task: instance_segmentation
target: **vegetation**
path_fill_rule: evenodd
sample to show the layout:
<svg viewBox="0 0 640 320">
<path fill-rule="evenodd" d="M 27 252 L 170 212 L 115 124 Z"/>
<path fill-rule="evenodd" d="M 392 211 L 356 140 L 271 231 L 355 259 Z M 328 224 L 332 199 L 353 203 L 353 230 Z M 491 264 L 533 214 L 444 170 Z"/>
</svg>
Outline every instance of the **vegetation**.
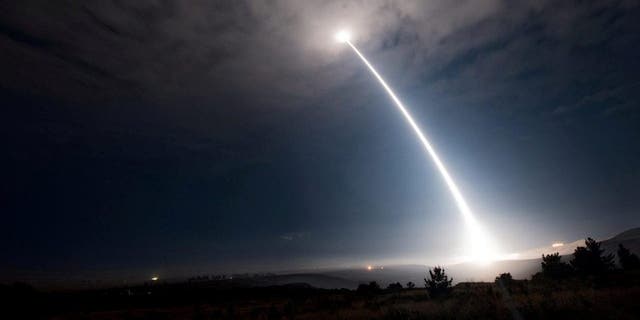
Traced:
<svg viewBox="0 0 640 320">
<path fill-rule="evenodd" d="M 591 238 L 587 238 L 585 241 L 585 247 L 577 247 L 574 252 L 573 257 L 570 263 L 577 273 L 583 275 L 590 275 L 599 276 L 613 269 L 614 267 L 614 255 L 612 254 L 603 255 L 604 250 L 600 248 L 600 243 Z"/>
<path fill-rule="evenodd" d="M 44 300 L 33 300 L 22 305 L 20 311 L 22 315 L 29 311 L 29 317 L 17 317 L 7 316 L 2 319 L 141 319 L 316 319 L 514 319 L 514 312 L 527 319 L 637 319 L 640 312 L 640 285 L 593 288 L 581 282 L 566 282 L 552 289 L 545 283 L 523 280 L 513 280 L 513 285 L 509 287 L 508 294 L 495 283 L 460 283 L 452 287 L 448 295 L 439 299 L 429 299 L 425 289 L 404 290 L 397 292 L 381 291 L 374 295 L 362 295 L 350 290 L 328 290 L 308 288 L 293 288 L 279 287 L 224 290 L 202 289 L 155 291 L 150 295 L 123 296 L 120 291 L 108 291 L 53 295 L 50 299 L 58 304 L 39 304 Z"/>
<path fill-rule="evenodd" d="M 503 273 L 496 277 L 495 282 L 498 283 L 502 283 L 509 284 L 513 282 L 513 279 L 511 274 L 509 273 Z"/>
<path fill-rule="evenodd" d="M 403 288 L 402 284 L 401 284 L 398 282 L 394 283 L 390 283 L 387 287 L 387 290 L 391 292 L 398 292 L 402 290 Z"/>
<path fill-rule="evenodd" d="M 373 281 L 368 284 L 360 284 L 357 289 L 358 294 L 359 293 L 366 294 L 376 294 L 382 291 L 381 287 L 380 286 L 376 281 Z"/>
<path fill-rule="evenodd" d="M 542 274 L 546 277 L 553 279 L 560 279 L 565 278 L 571 275 L 573 271 L 572 267 L 568 263 L 562 262 L 559 253 L 555 252 L 557 253 L 546 255 L 542 254 L 542 260 L 541 264 L 542 270 Z"/>
<path fill-rule="evenodd" d="M 570 264 L 564 262 L 559 254 L 542 255 L 541 272 L 529 280 L 516 280 L 509 272 L 498 275 L 493 283 L 458 283 L 455 287 L 443 268 L 438 266 L 428 270 L 424 288 L 417 288 L 410 282 L 404 286 L 398 282 L 388 284 L 384 290 L 374 281 L 359 285 L 357 290 L 337 289 L 333 290 L 317 289 L 304 284 L 267 287 L 216 287 L 208 284 L 217 282 L 188 282 L 181 284 L 160 284 L 77 292 L 51 293 L 39 292 L 26 284 L 0 285 L 0 301 L 4 319 L 252 319 L 522 319 L 638 319 L 640 312 L 640 273 L 638 257 L 623 246 L 618 246 L 617 255 L 621 269 L 615 269 L 612 255 L 604 254 L 599 243 L 588 237 L 584 247 L 578 247 L 570 258 Z"/>
<path fill-rule="evenodd" d="M 571 257 L 569 264 L 562 261 L 562 257 L 557 253 L 546 255 L 542 254 L 541 273 L 534 275 L 534 279 L 538 279 L 543 278 L 557 281 L 570 279 L 576 277 L 589 277 L 595 279 L 601 278 L 609 274 L 615 270 L 615 256 L 612 254 L 605 254 L 600 243 L 591 238 L 585 239 L 585 246 L 578 246 Z M 636 255 L 620 244 L 617 253 L 620 264 L 624 270 L 633 270 L 640 268 L 640 261 Z"/>
<path fill-rule="evenodd" d="M 617 253 L 621 267 L 625 270 L 635 270 L 640 269 L 640 260 L 637 255 L 632 253 L 626 248 L 621 244 L 619 244 Z"/>
<path fill-rule="evenodd" d="M 450 292 L 453 279 L 449 279 L 445 272 L 444 268 L 437 266 L 433 268 L 433 272 L 430 268 L 428 272 L 431 279 L 424 279 L 425 285 L 430 297 L 435 297 L 433 298 L 444 296 Z"/>
</svg>

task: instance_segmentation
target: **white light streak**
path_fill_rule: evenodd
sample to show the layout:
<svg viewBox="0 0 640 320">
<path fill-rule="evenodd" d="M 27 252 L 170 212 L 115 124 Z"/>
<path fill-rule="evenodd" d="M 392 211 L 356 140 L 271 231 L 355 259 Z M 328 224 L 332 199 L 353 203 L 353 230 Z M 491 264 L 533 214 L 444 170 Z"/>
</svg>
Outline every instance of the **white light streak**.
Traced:
<svg viewBox="0 0 640 320">
<path fill-rule="evenodd" d="M 496 259 L 498 256 L 496 251 L 474 216 L 470 208 L 456 184 L 433 147 L 414 120 L 411 115 L 390 87 L 376 70 L 350 40 L 347 33 L 343 33 L 348 36 L 341 36 L 343 32 L 336 34 L 336 39 L 348 44 L 360 58 L 385 89 L 414 131 L 432 159 L 444 180 L 454 199 L 459 210 L 463 216 L 469 231 L 469 240 L 471 243 L 471 248 L 470 260 L 484 262 L 489 262 Z"/>
</svg>

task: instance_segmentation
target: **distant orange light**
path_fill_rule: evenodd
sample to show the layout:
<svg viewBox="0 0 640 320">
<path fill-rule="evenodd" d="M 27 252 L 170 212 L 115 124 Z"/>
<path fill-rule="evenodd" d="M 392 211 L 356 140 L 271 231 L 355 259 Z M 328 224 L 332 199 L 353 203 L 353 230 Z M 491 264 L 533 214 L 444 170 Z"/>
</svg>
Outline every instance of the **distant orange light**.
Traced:
<svg viewBox="0 0 640 320">
<path fill-rule="evenodd" d="M 367 265 L 367 270 L 371 271 L 372 270 L 372 266 L 370 264 L 368 267 Z"/>
<path fill-rule="evenodd" d="M 553 242 L 552 247 L 555 248 L 564 246 L 564 243 L 559 242 L 558 243 L 554 243 Z"/>
<path fill-rule="evenodd" d="M 155 276 L 151 278 L 152 281 L 156 281 L 159 280 L 159 277 Z"/>
</svg>

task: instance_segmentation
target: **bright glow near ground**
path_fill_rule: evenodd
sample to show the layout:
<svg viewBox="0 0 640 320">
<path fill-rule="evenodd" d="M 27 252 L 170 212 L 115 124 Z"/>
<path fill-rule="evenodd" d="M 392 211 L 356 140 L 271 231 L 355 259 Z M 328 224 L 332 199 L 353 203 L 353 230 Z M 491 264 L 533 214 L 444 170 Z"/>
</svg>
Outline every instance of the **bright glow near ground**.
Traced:
<svg viewBox="0 0 640 320">
<path fill-rule="evenodd" d="M 406 119 L 420 140 L 442 176 L 454 199 L 460 211 L 463 216 L 467 231 L 466 238 L 466 243 L 468 243 L 467 252 L 464 257 L 465 261 L 470 261 L 482 264 L 487 264 L 493 261 L 502 259 L 504 257 L 499 252 L 498 248 L 491 238 L 487 235 L 485 230 L 481 227 L 456 184 L 433 147 L 408 111 L 390 87 L 373 66 L 355 46 L 351 41 L 351 35 L 349 31 L 345 30 L 341 30 L 333 36 L 338 42 L 348 44 L 361 59 L 380 83 L 390 96 Z"/>
</svg>

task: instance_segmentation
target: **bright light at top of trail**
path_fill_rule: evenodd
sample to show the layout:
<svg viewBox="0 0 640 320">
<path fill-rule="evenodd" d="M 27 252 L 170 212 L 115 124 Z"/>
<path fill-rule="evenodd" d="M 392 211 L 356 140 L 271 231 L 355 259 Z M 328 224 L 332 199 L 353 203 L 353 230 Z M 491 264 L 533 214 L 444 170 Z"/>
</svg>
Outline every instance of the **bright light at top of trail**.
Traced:
<svg viewBox="0 0 640 320">
<path fill-rule="evenodd" d="M 345 43 L 349 41 L 351 37 L 350 33 L 349 32 L 345 30 L 340 30 L 342 31 L 337 32 L 334 37 L 336 41 L 340 42 L 341 43 Z"/>
<path fill-rule="evenodd" d="M 336 34 L 336 40 L 348 44 L 378 80 L 382 86 L 387 92 L 399 110 L 403 115 L 425 148 L 443 178 L 463 217 L 467 228 L 467 240 L 470 245 L 467 249 L 469 254 L 469 259 L 482 264 L 486 264 L 499 259 L 498 251 L 493 242 L 480 225 L 468 204 L 451 176 L 436 151 L 411 115 L 409 111 L 402 103 L 391 88 L 373 66 L 349 39 L 349 35 L 346 31 L 342 31 Z"/>
</svg>

